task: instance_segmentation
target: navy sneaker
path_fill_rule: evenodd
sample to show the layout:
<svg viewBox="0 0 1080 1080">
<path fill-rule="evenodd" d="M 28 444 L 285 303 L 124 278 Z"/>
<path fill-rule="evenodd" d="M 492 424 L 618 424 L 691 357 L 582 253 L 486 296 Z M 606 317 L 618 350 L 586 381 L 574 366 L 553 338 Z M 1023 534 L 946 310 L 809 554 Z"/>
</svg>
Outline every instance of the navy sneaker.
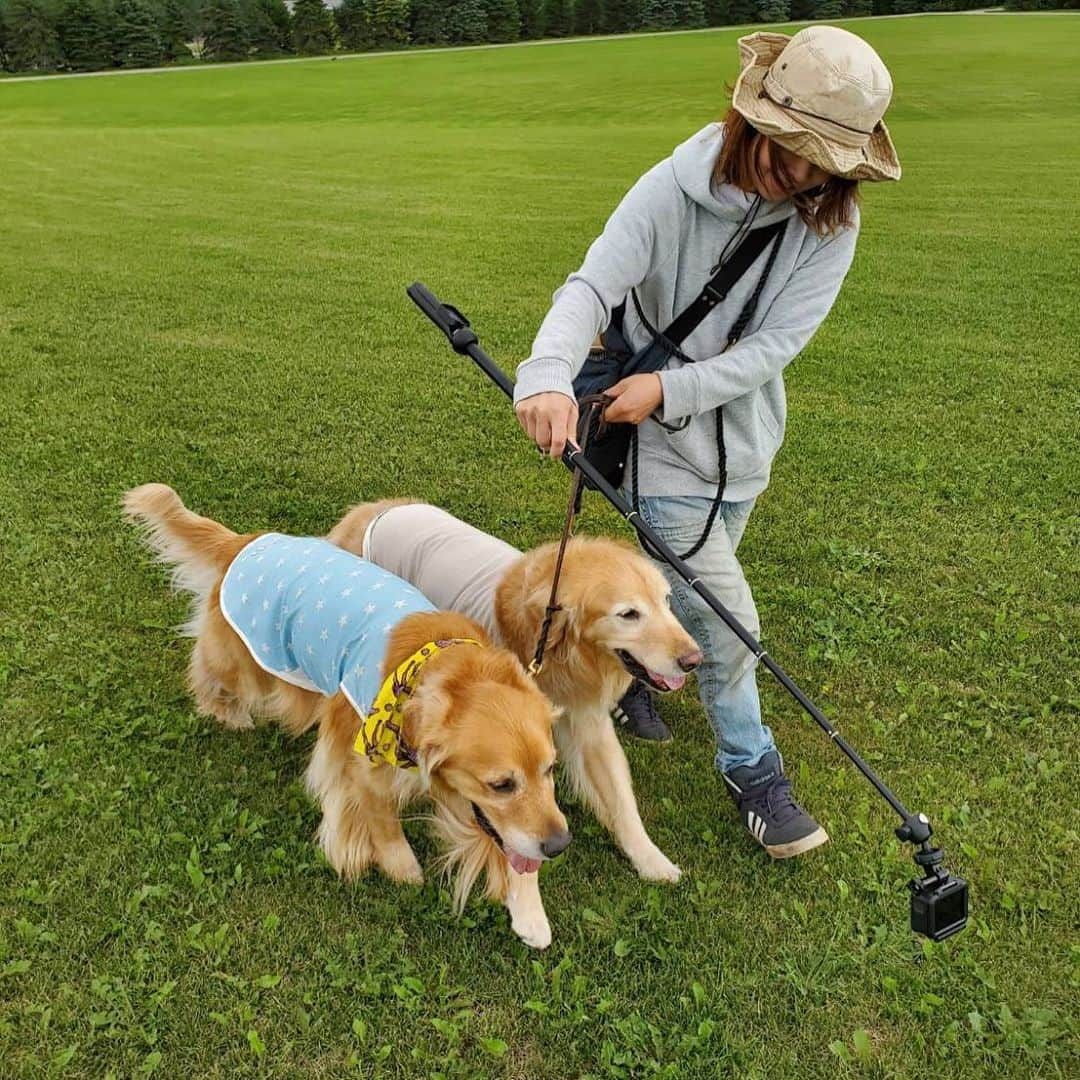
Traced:
<svg viewBox="0 0 1080 1080">
<path fill-rule="evenodd" d="M 743 822 L 752 835 L 774 859 L 784 859 L 806 852 L 827 842 L 828 836 L 824 829 L 794 801 L 789 780 L 784 776 L 782 759 L 776 750 L 765 754 L 756 765 L 736 768 L 723 775 Z"/>
<path fill-rule="evenodd" d="M 636 679 L 613 711 L 613 717 L 630 734 L 640 739 L 662 743 L 670 742 L 673 738 L 669 728 L 657 713 L 651 694 L 644 684 Z"/>
</svg>

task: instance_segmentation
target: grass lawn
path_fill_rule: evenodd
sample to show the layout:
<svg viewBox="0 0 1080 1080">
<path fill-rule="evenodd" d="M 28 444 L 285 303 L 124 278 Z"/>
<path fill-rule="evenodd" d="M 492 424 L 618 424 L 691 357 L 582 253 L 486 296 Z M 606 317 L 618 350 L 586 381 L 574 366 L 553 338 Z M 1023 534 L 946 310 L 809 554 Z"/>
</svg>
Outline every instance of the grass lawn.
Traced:
<svg viewBox="0 0 1080 1080">
<path fill-rule="evenodd" d="M 308 748 L 268 729 L 233 735 L 194 715 L 183 685 L 187 646 L 171 632 L 185 612 L 117 516 L 119 493 L 149 479 L 172 483 L 191 506 L 236 527 L 323 533 L 350 501 L 405 492 L 431 499 L 522 546 L 557 535 L 568 479 L 529 450 L 500 395 L 451 352 L 403 295 L 417 277 L 469 312 L 487 349 L 509 367 L 525 354 L 550 297 L 634 178 L 721 110 L 736 69 L 735 32 L 0 86 L 0 1072 L 5 1076 L 585 1077 L 1080 1076 L 1077 763 L 1077 276 L 1080 17 L 1053 14 L 909 18 L 856 24 L 893 68 L 898 96 L 889 120 L 906 173 L 901 184 L 868 189 L 857 261 L 830 320 L 789 372 L 790 433 L 742 548 L 770 649 L 911 806 L 931 814 L 954 869 L 971 878 L 974 918 L 966 935 L 932 947 L 906 930 L 908 859 L 890 834 L 895 820 L 854 771 L 768 679 L 765 704 L 803 802 L 828 826 L 833 843 L 796 863 L 772 865 L 743 833 L 713 768 L 707 724 L 692 694 L 663 706 L 678 734 L 671 747 L 628 746 L 646 827 L 687 873 L 674 889 L 643 884 L 591 818 L 569 804 L 575 844 L 543 877 L 556 942 L 541 955 L 518 944 L 502 911 L 476 901 L 458 922 L 438 881 L 412 892 L 375 878 L 343 886 L 311 846 L 317 816 L 300 783 Z M 625 532 L 595 499 L 584 528 Z M 423 858 L 434 854 L 421 821 L 407 826 Z"/>
</svg>

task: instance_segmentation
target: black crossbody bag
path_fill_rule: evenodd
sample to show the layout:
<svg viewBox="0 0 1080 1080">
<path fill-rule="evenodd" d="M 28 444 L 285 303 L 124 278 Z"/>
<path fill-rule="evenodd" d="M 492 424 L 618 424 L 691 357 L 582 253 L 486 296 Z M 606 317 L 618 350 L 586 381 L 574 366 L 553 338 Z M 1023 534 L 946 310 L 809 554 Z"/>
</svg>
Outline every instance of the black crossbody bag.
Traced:
<svg viewBox="0 0 1080 1080">
<path fill-rule="evenodd" d="M 756 287 L 732 327 L 723 351 L 737 343 L 756 311 L 757 304 L 780 247 L 788 219 L 749 232 L 730 257 L 722 263 L 698 295 L 662 332 L 655 329 L 645 317 L 634 289 L 630 294 L 639 318 L 650 335 L 649 343 L 635 352 L 630 349 L 622 331 L 626 300 L 613 310 L 611 323 L 601 336 L 602 347 L 593 349 L 572 385 L 578 401 L 601 394 L 622 379 L 633 375 L 661 371 L 673 356 L 687 363 L 696 362 L 680 350 L 681 344 L 721 302 L 771 242 L 775 241 Z M 636 425 L 626 423 L 606 424 L 600 420 L 600 410 L 581 409 L 582 426 L 593 420 L 590 432 L 578 431 L 579 445 L 587 445 L 585 456 L 616 489 L 622 485 L 628 461 L 631 465 L 633 505 L 637 510 Z M 696 553 L 707 539 L 720 504 L 726 480 L 721 408 L 716 409 L 720 471 L 717 495 L 701 539 L 682 559 Z M 669 431 L 682 429 L 663 424 Z"/>
</svg>

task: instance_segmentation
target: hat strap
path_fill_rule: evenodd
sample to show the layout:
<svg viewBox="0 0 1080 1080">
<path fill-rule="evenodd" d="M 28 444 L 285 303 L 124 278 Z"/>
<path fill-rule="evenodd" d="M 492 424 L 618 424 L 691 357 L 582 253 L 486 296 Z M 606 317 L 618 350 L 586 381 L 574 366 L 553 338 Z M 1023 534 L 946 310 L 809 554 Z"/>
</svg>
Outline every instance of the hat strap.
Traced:
<svg viewBox="0 0 1080 1080">
<path fill-rule="evenodd" d="M 796 113 L 826 122 L 849 131 L 868 137 L 872 136 L 878 127 L 868 131 L 844 124 L 829 117 L 799 109 L 779 101 L 772 97 L 763 86 L 759 93 L 759 98 L 766 98 L 778 107 L 790 112 Z"/>
</svg>

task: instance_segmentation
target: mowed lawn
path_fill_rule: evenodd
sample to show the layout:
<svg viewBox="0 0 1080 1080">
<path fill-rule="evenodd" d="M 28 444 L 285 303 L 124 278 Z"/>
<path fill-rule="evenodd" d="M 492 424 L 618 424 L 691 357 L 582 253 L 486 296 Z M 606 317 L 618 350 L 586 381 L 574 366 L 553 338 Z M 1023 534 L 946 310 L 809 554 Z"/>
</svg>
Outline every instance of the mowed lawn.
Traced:
<svg viewBox="0 0 1080 1080">
<path fill-rule="evenodd" d="M 973 920 L 967 934 L 933 947 L 907 931 L 908 858 L 890 833 L 896 821 L 849 765 L 766 677 L 765 705 L 803 802 L 828 826 L 833 842 L 802 860 L 773 865 L 743 832 L 715 773 L 706 720 L 691 693 L 661 706 L 678 733 L 670 747 L 627 746 L 646 827 L 687 873 L 673 889 L 641 883 L 594 820 L 565 799 L 576 841 L 542 881 L 556 940 L 543 955 L 521 946 L 502 911 L 477 900 L 455 921 L 444 885 L 397 889 L 377 877 L 342 885 L 311 845 L 318 814 L 301 786 L 309 740 L 291 743 L 271 728 L 234 735 L 195 715 L 183 685 L 188 646 L 171 632 L 186 612 L 117 514 L 121 491 L 146 480 L 170 482 L 193 507 L 238 528 L 323 533 L 351 501 L 406 492 L 432 500 L 523 547 L 557 536 L 569 478 L 529 449 L 501 396 L 447 348 L 403 294 L 417 277 L 469 312 L 487 349 L 509 368 L 526 353 L 550 297 L 634 178 L 721 110 L 736 70 L 735 31 L 447 54 L 388 57 L 0 85 L 0 1074 L 6 1076 L 575 1077 L 1078 1076 L 1077 555 L 1077 272 L 1080 19 L 1074 15 L 969 15 L 855 23 L 893 68 L 898 94 L 889 118 L 905 171 L 903 183 L 867 190 L 857 261 L 830 320 L 789 372 L 789 437 L 742 548 L 770 648 L 911 807 L 929 812 L 954 869 L 972 881 Z M 593 497 L 583 529 L 627 532 Z M 436 854 L 420 819 L 407 828 L 424 860 Z"/>
</svg>

